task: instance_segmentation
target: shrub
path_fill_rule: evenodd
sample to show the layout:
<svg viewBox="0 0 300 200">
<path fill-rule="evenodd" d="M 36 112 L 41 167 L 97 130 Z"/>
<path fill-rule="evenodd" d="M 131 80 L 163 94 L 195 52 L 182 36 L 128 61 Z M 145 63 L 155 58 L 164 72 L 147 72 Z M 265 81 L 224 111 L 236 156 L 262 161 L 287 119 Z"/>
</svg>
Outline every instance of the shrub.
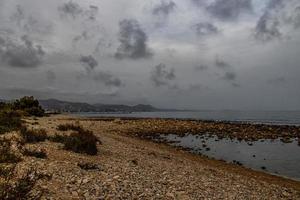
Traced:
<svg viewBox="0 0 300 200">
<path fill-rule="evenodd" d="M 86 153 L 90 155 L 96 155 L 97 153 L 97 139 L 93 134 L 92 132 L 87 131 L 85 132 L 74 132 L 69 136 L 66 139 L 64 143 L 64 147 L 66 150 L 70 150 L 77 153 Z"/>
<path fill-rule="evenodd" d="M 18 112 L 8 109 L 3 109 L 5 110 L 0 110 L 0 134 L 1 134 L 12 131 L 16 130 L 20 128 L 22 124 L 21 118 L 21 114 Z"/>
<path fill-rule="evenodd" d="M 60 124 L 59 126 L 58 124 L 57 130 L 62 131 L 66 131 L 71 130 L 80 132 L 85 130 L 80 126 L 72 124 Z"/>
<path fill-rule="evenodd" d="M 13 180 L 14 172 L 13 174 L 13 170 L 16 168 L 12 168 L 10 173 L 6 176 L 2 177 L 2 181 L 0 183 L 0 199 L 3 200 L 17 200 L 36 199 L 40 199 L 41 193 L 36 194 L 34 195 L 30 194 L 30 193 L 38 180 L 44 177 L 42 177 L 42 176 L 32 169 L 30 170 L 24 175 L 20 178 L 16 180 Z"/>
<path fill-rule="evenodd" d="M 46 132 L 45 129 L 34 129 L 28 130 L 27 127 L 23 126 L 22 127 L 20 131 L 22 137 L 26 143 L 33 143 L 45 141 L 48 137 Z"/>
<path fill-rule="evenodd" d="M 11 150 L 11 143 L 10 141 L 5 139 L 1 139 L 0 142 L 0 163 L 16 163 L 22 160 L 21 159 L 21 158 L 15 155 Z"/>
<path fill-rule="evenodd" d="M 63 131 L 72 130 L 76 132 L 72 132 L 69 136 L 65 136 L 55 135 L 55 136 L 51 138 L 51 141 L 63 143 L 64 145 L 64 149 L 72 151 L 78 153 L 85 153 L 91 155 L 96 155 L 98 151 L 97 148 L 97 143 L 100 142 L 97 138 L 93 133 L 92 131 L 86 130 L 79 126 L 74 125 L 70 124 L 67 124 L 63 125 L 59 125 L 57 129 Z"/>
<path fill-rule="evenodd" d="M 47 154 L 46 154 L 45 150 L 33 150 L 25 149 L 23 153 L 24 156 L 28 156 L 33 157 L 44 159 L 47 158 Z"/>
<path fill-rule="evenodd" d="M 21 110 L 25 112 L 27 115 L 31 116 L 35 116 L 39 117 L 44 116 L 44 112 L 45 113 L 41 106 L 39 104 L 38 100 L 34 99 L 34 97 L 32 96 L 26 96 L 18 100 L 16 100 L 13 104 L 13 108 L 17 110 Z"/>
</svg>

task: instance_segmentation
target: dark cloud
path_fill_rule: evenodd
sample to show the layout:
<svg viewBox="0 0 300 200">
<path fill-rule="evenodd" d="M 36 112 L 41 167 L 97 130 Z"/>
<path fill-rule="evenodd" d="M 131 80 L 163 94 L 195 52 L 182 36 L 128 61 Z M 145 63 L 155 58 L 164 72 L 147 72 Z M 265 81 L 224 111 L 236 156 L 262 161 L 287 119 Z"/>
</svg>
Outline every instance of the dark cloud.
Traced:
<svg viewBox="0 0 300 200">
<path fill-rule="evenodd" d="M 21 26 L 22 22 L 25 18 L 25 13 L 23 7 L 22 8 L 19 4 L 18 6 L 17 4 L 16 9 L 15 11 L 10 18 L 10 20 L 17 23 L 17 25 Z"/>
<path fill-rule="evenodd" d="M 223 77 L 224 80 L 232 81 L 236 79 L 236 73 L 231 71 L 229 72 L 230 71 L 226 72 L 225 73 Z"/>
<path fill-rule="evenodd" d="M 90 5 L 88 8 L 84 8 L 77 3 L 73 2 L 74 1 L 70 1 L 68 2 L 63 4 L 62 6 L 58 7 L 61 17 L 67 17 L 69 16 L 75 19 L 78 17 L 82 17 L 86 19 L 92 20 L 96 20 L 96 17 L 98 13 L 99 9 L 98 7 L 94 5 Z"/>
<path fill-rule="evenodd" d="M 120 87 L 123 85 L 121 80 L 117 77 L 116 77 L 110 73 L 109 72 L 105 72 L 101 71 L 97 73 L 93 76 L 94 80 L 99 81 L 103 83 L 107 86 L 111 86 Z"/>
<path fill-rule="evenodd" d="M 158 15 L 167 16 L 172 12 L 173 12 L 176 7 L 176 4 L 172 1 L 167 2 L 165 1 L 161 1 L 160 4 L 157 5 L 153 8 L 152 13 L 154 15 Z"/>
<path fill-rule="evenodd" d="M 279 25 L 279 21 L 275 18 L 271 17 L 269 13 L 268 12 L 263 15 L 262 15 L 257 23 L 255 30 L 255 38 L 262 41 L 269 41 L 275 38 L 280 38 L 282 35 L 279 29 L 280 23 Z"/>
<path fill-rule="evenodd" d="M 56 75 L 53 71 L 49 70 L 46 72 L 46 77 L 48 82 L 51 83 L 53 83 L 56 79 Z"/>
<path fill-rule="evenodd" d="M 281 77 L 283 76 L 279 77 L 278 77 L 267 80 L 267 84 L 268 83 L 272 85 L 281 85 L 286 83 L 288 81 L 284 78 L 286 77 Z"/>
<path fill-rule="evenodd" d="M 283 6 L 283 2 L 285 1 L 281 0 L 269 0 L 268 4 L 267 5 L 266 10 L 272 10 L 277 8 Z"/>
<path fill-rule="evenodd" d="M 245 13 L 250 12 L 253 10 L 252 5 L 252 0 L 217 0 L 208 6 L 207 7 L 207 11 L 213 16 L 221 20 L 225 20 L 223 21 L 230 20 L 236 20 L 241 14 Z"/>
<path fill-rule="evenodd" d="M 207 0 L 191 0 L 191 2 L 195 4 L 197 6 L 201 7 L 206 5 L 207 4 Z"/>
<path fill-rule="evenodd" d="M 151 73 L 151 79 L 155 86 L 157 87 L 167 85 L 169 84 L 169 81 L 176 79 L 175 72 L 174 68 L 167 69 L 166 65 L 161 63 L 161 64 L 158 65 L 154 67 L 154 69 Z"/>
<path fill-rule="evenodd" d="M 61 16 L 70 16 L 75 19 L 77 17 L 83 13 L 83 10 L 80 5 L 72 1 L 68 1 L 70 2 L 65 3 L 57 9 L 60 11 Z"/>
<path fill-rule="evenodd" d="M 192 29 L 195 30 L 196 34 L 200 36 L 207 36 L 214 35 L 218 33 L 219 33 L 219 32 L 218 28 L 214 25 L 210 23 L 206 22 L 207 23 L 199 23 L 192 26 Z"/>
<path fill-rule="evenodd" d="M 194 67 L 194 70 L 197 71 L 204 71 L 208 69 L 208 66 L 204 65 L 198 65 Z"/>
<path fill-rule="evenodd" d="M 88 16 L 88 19 L 93 20 L 97 19 L 96 18 L 96 16 L 98 13 L 99 8 L 97 6 L 91 5 L 89 6 L 89 10 L 86 11 L 86 15 Z"/>
<path fill-rule="evenodd" d="M 282 33 L 280 31 L 280 24 L 279 20 L 276 15 L 278 11 L 278 9 L 283 7 L 284 5 L 283 0 L 270 0 L 267 5 L 264 12 L 257 22 L 254 35 L 257 40 L 264 41 L 268 41 L 272 40 L 276 38 L 280 38 L 282 37 Z"/>
<path fill-rule="evenodd" d="M 4 40 L 3 38 L 1 43 L 0 41 L 0 47 L 1 59 L 6 63 L 11 66 L 18 67 L 27 67 L 27 68 L 39 66 L 42 62 L 45 53 L 43 49 L 40 45 L 34 45 L 27 35 L 25 35 L 21 37 L 21 42 L 22 40 L 23 44 L 18 44 L 9 40 Z"/>
<path fill-rule="evenodd" d="M 236 80 L 237 76 L 235 71 L 234 73 L 232 66 L 227 62 L 217 57 L 216 56 L 215 65 L 215 66 L 223 71 L 221 77 L 223 80 L 231 82 Z M 236 86 L 239 85 L 233 82 L 232 84 L 234 87 L 238 87 Z"/>
<path fill-rule="evenodd" d="M 125 19 L 125 20 L 120 21 L 119 25 L 120 29 L 119 37 L 120 45 L 117 50 L 115 54 L 115 58 L 120 59 L 126 58 L 135 59 L 148 58 L 152 56 L 152 52 L 148 49 L 147 44 L 147 39 L 148 39 L 146 34 L 142 29 L 139 24 L 138 21 Z"/>
<path fill-rule="evenodd" d="M 221 68 L 219 69 L 224 69 L 232 67 L 231 66 L 231 65 L 223 60 L 222 60 L 217 57 L 216 58 L 215 63 L 216 67 Z"/>
<path fill-rule="evenodd" d="M 79 59 L 82 64 L 86 67 L 87 67 L 87 69 L 88 71 L 93 70 L 94 70 L 95 67 L 98 66 L 98 61 L 91 55 L 87 56 L 81 56 L 80 59 Z"/>
</svg>

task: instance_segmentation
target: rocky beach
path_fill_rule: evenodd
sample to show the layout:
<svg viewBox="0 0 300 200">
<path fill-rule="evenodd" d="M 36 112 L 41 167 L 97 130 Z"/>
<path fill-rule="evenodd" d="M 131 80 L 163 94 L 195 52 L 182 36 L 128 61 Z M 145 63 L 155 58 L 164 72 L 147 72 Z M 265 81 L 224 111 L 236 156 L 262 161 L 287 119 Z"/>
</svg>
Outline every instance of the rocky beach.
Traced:
<svg viewBox="0 0 300 200">
<path fill-rule="evenodd" d="M 59 143 L 48 140 L 41 142 L 26 144 L 27 149 L 45 152 L 46 158 L 40 158 L 28 156 L 17 164 L 17 168 L 21 172 L 29 168 L 35 168 L 38 173 L 46 177 L 38 180 L 31 192 L 33 196 L 40 195 L 42 199 L 300 199 L 300 182 L 248 169 L 241 166 L 211 159 L 204 156 L 192 154 L 180 148 L 175 148 L 161 142 L 157 143 L 149 139 L 151 135 L 166 133 L 182 134 L 188 132 L 194 133 L 199 132 L 215 133 L 221 137 L 235 137 L 249 141 L 261 138 L 282 138 L 286 141 L 291 138 L 299 137 L 299 127 L 283 127 L 259 125 L 247 125 L 209 122 L 148 119 L 86 118 L 82 118 L 65 115 L 54 115 L 49 117 L 37 118 L 30 117 L 25 119 L 28 129 L 37 130 L 44 129 L 48 137 L 59 135 L 68 134 L 73 131 L 62 131 L 58 127 L 63 124 L 72 124 L 93 132 L 100 141 L 97 145 L 98 151 L 97 155 L 90 155 L 68 151 Z M 11 138 L 17 138 L 16 133 L 11 133 Z M 250 136 L 251 131 L 257 133 Z"/>
</svg>

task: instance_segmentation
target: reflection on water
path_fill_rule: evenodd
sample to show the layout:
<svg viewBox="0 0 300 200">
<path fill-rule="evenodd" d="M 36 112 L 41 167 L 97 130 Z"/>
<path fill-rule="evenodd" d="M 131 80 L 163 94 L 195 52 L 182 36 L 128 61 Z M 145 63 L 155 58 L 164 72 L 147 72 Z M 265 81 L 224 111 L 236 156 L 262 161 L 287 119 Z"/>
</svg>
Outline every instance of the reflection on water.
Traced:
<svg viewBox="0 0 300 200">
<path fill-rule="evenodd" d="M 284 143 L 279 140 L 263 140 L 249 143 L 249 142 L 226 139 L 222 139 L 220 140 L 216 137 L 192 135 L 188 135 L 181 137 L 171 134 L 169 135 L 162 135 L 161 138 L 165 139 L 173 145 L 191 149 L 192 152 L 196 153 L 200 153 L 209 157 L 230 162 L 240 163 L 244 166 L 250 168 L 288 177 L 293 179 L 300 180 L 300 148 L 296 140 L 291 143 Z"/>
</svg>

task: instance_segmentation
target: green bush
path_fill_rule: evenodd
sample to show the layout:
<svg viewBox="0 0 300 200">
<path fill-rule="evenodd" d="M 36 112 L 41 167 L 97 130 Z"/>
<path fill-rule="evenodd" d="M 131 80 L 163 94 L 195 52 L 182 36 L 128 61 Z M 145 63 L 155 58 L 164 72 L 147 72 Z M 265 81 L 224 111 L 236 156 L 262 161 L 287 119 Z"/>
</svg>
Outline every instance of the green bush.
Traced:
<svg viewBox="0 0 300 200">
<path fill-rule="evenodd" d="M 43 150 L 33 150 L 25 149 L 25 151 L 23 153 L 24 156 L 34 157 L 43 159 L 47 158 L 47 155 L 45 151 Z"/>
<path fill-rule="evenodd" d="M 57 130 L 62 131 L 66 131 L 71 130 L 80 132 L 84 131 L 82 127 L 77 125 L 71 124 L 60 124 L 59 126 L 58 124 Z"/>
<path fill-rule="evenodd" d="M 33 129 L 29 130 L 27 127 L 23 126 L 22 127 L 20 131 L 21 135 L 24 140 L 24 142 L 29 143 L 33 143 L 42 142 L 49 138 L 48 137 L 45 129 Z"/>
<path fill-rule="evenodd" d="M 12 152 L 11 147 L 11 142 L 9 140 L 5 139 L 1 139 L 0 142 L 0 163 L 16 163 L 22 160 L 21 159 L 21 158 L 17 156 Z"/>
<path fill-rule="evenodd" d="M 12 106 L 13 106 L 13 108 L 17 110 L 21 110 L 25 112 L 27 115 L 31 116 L 35 116 L 39 117 L 44 116 L 44 112 L 45 113 L 41 106 L 39 104 L 38 100 L 34 99 L 34 97 L 32 96 L 26 96 L 20 99 L 15 101 Z"/>
<path fill-rule="evenodd" d="M 75 131 L 73 132 L 69 135 L 62 136 L 60 135 L 56 135 L 50 139 L 51 141 L 58 142 L 64 144 L 64 149 L 72 151 L 78 153 L 85 153 L 91 155 L 96 155 L 98 151 L 97 148 L 97 143 L 100 142 L 97 138 L 93 133 L 92 131 L 86 130 L 79 126 L 74 125 L 70 124 L 67 124 L 63 125 L 59 125 L 57 129 L 63 131 L 71 130 Z"/>
<path fill-rule="evenodd" d="M 21 116 L 20 112 L 15 111 L 8 109 L 2 109 L 4 110 L 0 110 L 0 134 L 1 134 L 12 131 L 19 129 L 21 126 L 22 125 Z"/>
</svg>

